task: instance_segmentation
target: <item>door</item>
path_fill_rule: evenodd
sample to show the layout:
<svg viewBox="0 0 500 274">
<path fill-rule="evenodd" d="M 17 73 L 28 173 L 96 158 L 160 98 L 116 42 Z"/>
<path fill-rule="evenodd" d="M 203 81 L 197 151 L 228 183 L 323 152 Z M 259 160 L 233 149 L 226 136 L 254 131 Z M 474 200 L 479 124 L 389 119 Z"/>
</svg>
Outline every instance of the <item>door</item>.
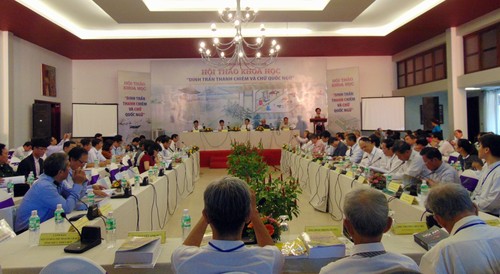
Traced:
<svg viewBox="0 0 500 274">
<path fill-rule="evenodd" d="M 467 100 L 467 119 L 468 123 L 467 124 L 468 138 L 471 142 L 475 142 L 476 137 L 480 131 L 480 123 L 479 102 L 479 98 L 480 97 L 477 96 L 473 97 L 468 97 Z"/>
</svg>

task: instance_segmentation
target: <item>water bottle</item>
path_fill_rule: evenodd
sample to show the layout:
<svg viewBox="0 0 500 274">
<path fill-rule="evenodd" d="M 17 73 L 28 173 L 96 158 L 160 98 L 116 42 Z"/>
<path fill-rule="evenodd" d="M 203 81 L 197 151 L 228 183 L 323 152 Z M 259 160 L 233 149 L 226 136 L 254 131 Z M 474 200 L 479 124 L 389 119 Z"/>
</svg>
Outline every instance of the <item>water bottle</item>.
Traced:
<svg viewBox="0 0 500 274">
<path fill-rule="evenodd" d="M 155 179 L 159 174 L 158 171 L 158 167 L 156 164 L 154 167 L 153 165 L 153 171 Z"/>
<path fill-rule="evenodd" d="M 94 168 L 98 168 L 99 166 L 99 161 L 100 160 L 96 159 L 94 161 Z"/>
<path fill-rule="evenodd" d="M 189 214 L 189 210 L 184 208 L 183 213 L 181 220 L 182 235 L 182 239 L 185 240 L 189 234 L 191 229 L 191 218 Z"/>
<path fill-rule="evenodd" d="M 290 242 L 294 239 L 291 239 L 290 235 L 289 220 L 289 216 L 287 215 L 281 215 L 280 214 L 279 219 L 281 234 L 281 242 Z"/>
<path fill-rule="evenodd" d="M 148 171 L 148 176 L 151 184 L 154 179 L 153 176 L 154 178 L 154 171 L 152 167 L 150 167 Z"/>
<path fill-rule="evenodd" d="M 54 213 L 55 229 L 56 232 L 65 232 L 64 223 L 64 218 L 62 217 L 62 213 L 64 213 L 64 209 L 62 208 L 62 204 L 57 204 L 57 207 Z"/>
<path fill-rule="evenodd" d="M 128 183 L 127 180 L 128 179 L 123 178 L 120 180 L 121 184 L 122 190 L 126 190 L 124 189 L 126 188 Z"/>
<path fill-rule="evenodd" d="M 31 171 L 28 176 L 27 181 L 27 182 L 30 186 L 31 187 L 34 182 L 34 178 L 35 180 L 33 172 Z"/>
<path fill-rule="evenodd" d="M 421 199 L 421 205 L 424 206 L 429 192 L 429 187 L 426 182 L 427 181 L 423 180 L 421 185 L 420 188 L 420 192 L 421 196 L 420 201 Z"/>
<path fill-rule="evenodd" d="M 112 155 L 111 159 L 111 163 L 116 164 L 116 156 L 114 155 Z"/>
<path fill-rule="evenodd" d="M 30 246 L 37 246 L 39 242 L 40 232 L 40 219 L 38 215 L 37 214 L 37 210 L 32 210 L 31 215 L 29 219 L 29 242 Z"/>
<path fill-rule="evenodd" d="M 386 176 L 386 190 L 392 181 L 392 174 L 391 176 L 390 174 Z"/>
<path fill-rule="evenodd" d="M 7 185 L 7 192 L 9 193 L 13 193 L 14 185 L 13 181 L 10 179 L 5 179 L 8 180 Z"/>
<path fill-rule="evenodd" d="M 107 216 L 106 223 L 106 237 L 107 247 L 110 248 L 114 247 L 116 243 L 116 220 L 113 215 L 113 212 L 109 212 Z"/>
<path fill-rule="evenodd" d="M 87 194 L 88 206 L 93 206 L 95 203 L 95 193 L 94 195 L 93 191 L 91 191 Z"/>
<path fill-rule="evenodd" d="M 369 178 L 369 176 L 370 172 L 368 167 L 365 167 L 364 170 L 363 175 L 365 178 Z"/>
<path fill-rule="evenodd" d="M 141 177 L 139 175 L 135 175 L 134 178 L 134 185 L 135 191 L 139 191 L 140 189 Z"/>
</svg>

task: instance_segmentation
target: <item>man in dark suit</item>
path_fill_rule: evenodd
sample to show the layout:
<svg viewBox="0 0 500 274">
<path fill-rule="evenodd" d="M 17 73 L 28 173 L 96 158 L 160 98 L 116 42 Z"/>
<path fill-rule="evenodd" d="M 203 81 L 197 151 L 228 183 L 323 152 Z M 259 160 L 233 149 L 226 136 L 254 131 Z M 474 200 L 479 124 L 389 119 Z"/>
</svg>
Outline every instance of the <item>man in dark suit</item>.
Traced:
<svg viewBox="0 0 500 274">
<path fill-rule="evenodd" d="M 335 149 L 332 156 L 334 157 L 341 156 L 345 156 L 348 149 L 348 147 L 341 141 L 336 137 L 332 137 L 334 138 L 332 145 Z"/>
<path fill-rule="evenodd" d="M 27 178 L 32 171 L 36 179 L 43 173 L 43 160 L 42 158 L 46 151 L 49 145 L 49 141 L 46 139 L 39 139 L 33 139 L 32 141 L 33 149 L 33 153 L 29 156 L 20 162 L 17 171 L 17 175 L 19 176 L 23 175 Z"/>
</svg>

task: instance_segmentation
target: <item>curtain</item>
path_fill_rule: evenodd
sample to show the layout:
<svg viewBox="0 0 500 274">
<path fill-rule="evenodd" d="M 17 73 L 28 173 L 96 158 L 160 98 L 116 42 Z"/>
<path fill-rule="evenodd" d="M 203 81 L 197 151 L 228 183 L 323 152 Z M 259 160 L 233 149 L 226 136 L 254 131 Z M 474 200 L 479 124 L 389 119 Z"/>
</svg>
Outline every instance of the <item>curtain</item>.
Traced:
<svg viewBox="0 0 500 274">
<path fill-rule="evenodd" d="M 489 90 L 485 91 L 484 96 L 484 100 L 483 115 L 485 123 L 484 124 L 484 131 L 489 132 L 493 132 L 498 135 L 500 131 L 500 120 L 499 116 L 500 110 L 499 112 L 500 104 L 499 106 L 500 100 L 499 101 L 500 93 L 500 89 Z"/>
</svg>

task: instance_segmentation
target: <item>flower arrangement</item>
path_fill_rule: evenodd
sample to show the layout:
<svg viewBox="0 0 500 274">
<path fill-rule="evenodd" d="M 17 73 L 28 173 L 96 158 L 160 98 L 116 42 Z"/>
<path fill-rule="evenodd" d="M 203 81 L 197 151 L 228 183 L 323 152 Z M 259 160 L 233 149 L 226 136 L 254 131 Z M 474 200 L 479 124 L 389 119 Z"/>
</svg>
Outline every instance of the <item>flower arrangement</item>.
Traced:
<svg viewBox="0 0 500 274">
<path fill-rule="evenodd" d="M 240 127 L 236 126 L 232 127 L 231 128 L 230 126 L 229 131 L 240 131 L 241 130 Z"/>
<path fill-rule="evenodd" d="M 213 129 L 209 127 L 205 127 L 205 128 L 200 131 L 202 132 L 213 132 Z"/>
<path fill-rule="evenodd" d="M 231 153 L 228 157 L 228 174 L 239 178 L 245 181 L 263 180 L 264 179 L 269 168 L 263 158 L 262 153 L 263 148 L 261 143 L 256 147 L 252 146 L 248 140 L 246 143 L 242 143 L 234 142 L 231 143 Z"/>
<path fill-rule="evenodd" d="M 263 221 L 264 225 L 268 231 L 269 234 L 274 241 L 279 241 L 281 236 L 281 231 L 280 226 L 276 219 L 275 219 L 270 216 L 262 216 L 261 219 Z M 246 228 L 246 232 L 248 236 L 251 240 L 255 240 L 255 233 L 253 227 L 253 223 L 249 223 Z"/>
<path fill-rule="evenodd" d="M 264 127 L 263 126 L 259 126 L 254 130 L 257 131 L 264 131 Z"/>
<path fill-rule="evenodd" d="M 377 188 L 375 189 L 383 190 L 386 186 L 386 180 L 385 176 L 381 173 L 377 172 L 374 172 L 368 179 L 368 181 L 372 187 Z"/>
</svg>

